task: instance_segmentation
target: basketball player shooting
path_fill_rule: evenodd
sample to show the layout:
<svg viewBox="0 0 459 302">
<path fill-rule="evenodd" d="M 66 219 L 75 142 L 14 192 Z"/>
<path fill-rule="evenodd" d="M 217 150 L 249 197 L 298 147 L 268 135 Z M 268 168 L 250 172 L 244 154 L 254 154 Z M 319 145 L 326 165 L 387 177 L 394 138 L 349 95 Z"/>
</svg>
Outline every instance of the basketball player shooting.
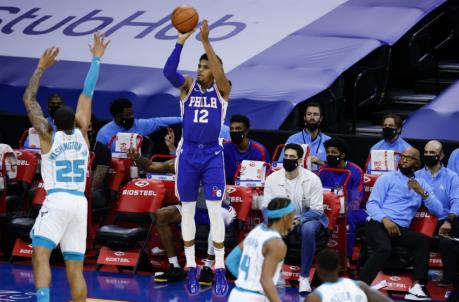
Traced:
<svg viewBox="0 0 459 302">
<path fill-rule="evenodd" d="M 210 231 L 214 241 L 215 265 L 214 294 L 219 295 L 225 295 L 228 291 L 228 284 L 225 276 L 224 251 L 225 226 L 220 212 L 222 200 L 225 190 L 225 184 L 223 148 L 219 139 L 219 134 L 225 117 L 231 86 L 224 72 L 221 59 L 216 55 L 209 41 L 209 29 L 207 20 L 204 20 L 200 30 L 200 36 L 205 52 L 199 60 L 196 80 L 189 76 L 184 76 L 177 72 L 181 51 L 186 41 L 194 32 L 178 33 L 178 38 L 174 49 L 167 61 L 164 68 L 164 74 L 174 87 L 180 89 L 180 97 L 181 113 L 183 120 L 183 136 L 177 149 L 176 182 L 176 193 L 182 204 L 182 214 L 181 227 L 185 250 L 186 262 L 188 269 L 186 288 L 189 293 L 194 295 L 199 292 L 194 243 L 196 228 L 194 218 L 199 186 L 203 184 L 210 221 Z"/>
<path fill-rule="evenodd" d="M 94 43 L 90 48 L 93 58 L 90 68 L 84 83 L 84 88 L 78 100 L 76 113 L 69 107 L 62 107 L 57 110 L 54 117 L 54 121 L 57 128 L 55 132 L 44 116 L 36 97 L 42 75 L 50 67 L 55 64 L 59 49 L 54 47 L 47 49 L 41 57 L 24 94 L 23 99 L 29 120 L 38 133 L 41 147 L 41 173 L 47 196 L 39 213 L 31 232 L 33 251 L 32 263 L 33 267 L 37 302 L 50 302 L 50 293 L 51 271 L 49 261 L 52 250 L 59 244 L 64 256 L 65 264 L 73 301 L 78 302 L 86 301 L 87 290 L 83 274 L 83 263 L 86 247 L 87 201 L 84 194 L 89 155 L 87 130 L 90 125 L 92 96 L 98 78 L 100 61 L 109 43 L 104 41 L 104 36 L 97 33 L 94 36 Z"/>
</svg>

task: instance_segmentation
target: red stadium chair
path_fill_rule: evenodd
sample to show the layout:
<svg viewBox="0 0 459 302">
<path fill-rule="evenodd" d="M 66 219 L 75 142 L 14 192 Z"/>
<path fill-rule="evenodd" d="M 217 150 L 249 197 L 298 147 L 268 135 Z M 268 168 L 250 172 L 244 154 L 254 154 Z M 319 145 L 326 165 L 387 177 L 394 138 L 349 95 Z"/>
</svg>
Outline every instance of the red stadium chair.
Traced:
<svg viewBox="0 0 459 302">
<path fill-rule="evenodd" d="M 97 232 L 94 244 L 102 245 L 99 256 L 97 260 L 97 271 L 104 265 L 116 265 L 119 269 L 122 267 L 132 267 L 135 274 L 142 259 L 145 259 L 147 242 L 150 238 L 151 233 L 154 222 L 154 214 L 162 205 L 165 194 L 165 188 L 161 181 L 138 179 L 134 179 L 126 184 L 122 191 L 119 202 L 115 219 L 115 224 L 102 226 Z M 124 226 L 120 224 L 124 222 Z"/>
<path fill-rule="evenodd" d="M 365 204 L 368 200 L 372 190 L 376 182 L 376 181 L 379 177 L 379 175 L 371 174 L 364 174 L 364 197 L 363 202 L 365 202 Z"/>
</svg>

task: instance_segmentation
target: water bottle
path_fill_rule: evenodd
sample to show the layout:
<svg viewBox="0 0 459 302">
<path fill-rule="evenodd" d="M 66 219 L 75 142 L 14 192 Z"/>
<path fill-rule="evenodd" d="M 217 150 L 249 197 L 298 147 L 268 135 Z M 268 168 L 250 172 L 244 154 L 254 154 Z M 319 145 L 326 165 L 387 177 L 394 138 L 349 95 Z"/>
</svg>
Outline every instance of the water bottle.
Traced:
<svg viewBox="0 0 459 302">
<path fill-rule="evenodd" d="M 134 179 L 139 177 L 138 167 L 134 164 L 135 165 L 130 166 L 130 175 L 131 179 Z"/>
</svg>

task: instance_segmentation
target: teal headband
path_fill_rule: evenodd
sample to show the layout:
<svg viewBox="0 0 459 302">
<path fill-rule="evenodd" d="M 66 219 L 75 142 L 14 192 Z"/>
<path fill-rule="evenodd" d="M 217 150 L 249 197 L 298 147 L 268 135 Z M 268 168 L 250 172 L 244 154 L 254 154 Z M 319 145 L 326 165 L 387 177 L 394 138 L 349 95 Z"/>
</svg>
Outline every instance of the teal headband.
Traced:
<svg viewBox="0 0 459 302">
<path fill-rule="evenodd" d="M 265 210 L 266 216 L 269 220 L 270 219 L 280 218 L 289 214 L 295 211 L 295 208 L 292 201 L 286 207 L 279 209 L 273 210 L 269 210 L 267 209 Z"/>
</svg>

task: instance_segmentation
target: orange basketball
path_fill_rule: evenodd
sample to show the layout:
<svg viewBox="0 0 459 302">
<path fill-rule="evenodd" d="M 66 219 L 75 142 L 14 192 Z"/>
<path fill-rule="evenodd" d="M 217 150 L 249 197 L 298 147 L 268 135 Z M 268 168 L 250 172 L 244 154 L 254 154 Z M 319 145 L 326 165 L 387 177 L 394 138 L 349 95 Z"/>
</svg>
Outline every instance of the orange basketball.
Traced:
<svg viewBox="0 0 459 302">
<path fill-rule="evenodd" d="M 199 20 L 199 16 L 197 12 L 193 7 L 186 5 L 182 5 L 175 8 L 171 15 L 171 21 L 173 25 L 179 32 L 184 33 L 191 31 L 195 28 Z"/>
</svg>

